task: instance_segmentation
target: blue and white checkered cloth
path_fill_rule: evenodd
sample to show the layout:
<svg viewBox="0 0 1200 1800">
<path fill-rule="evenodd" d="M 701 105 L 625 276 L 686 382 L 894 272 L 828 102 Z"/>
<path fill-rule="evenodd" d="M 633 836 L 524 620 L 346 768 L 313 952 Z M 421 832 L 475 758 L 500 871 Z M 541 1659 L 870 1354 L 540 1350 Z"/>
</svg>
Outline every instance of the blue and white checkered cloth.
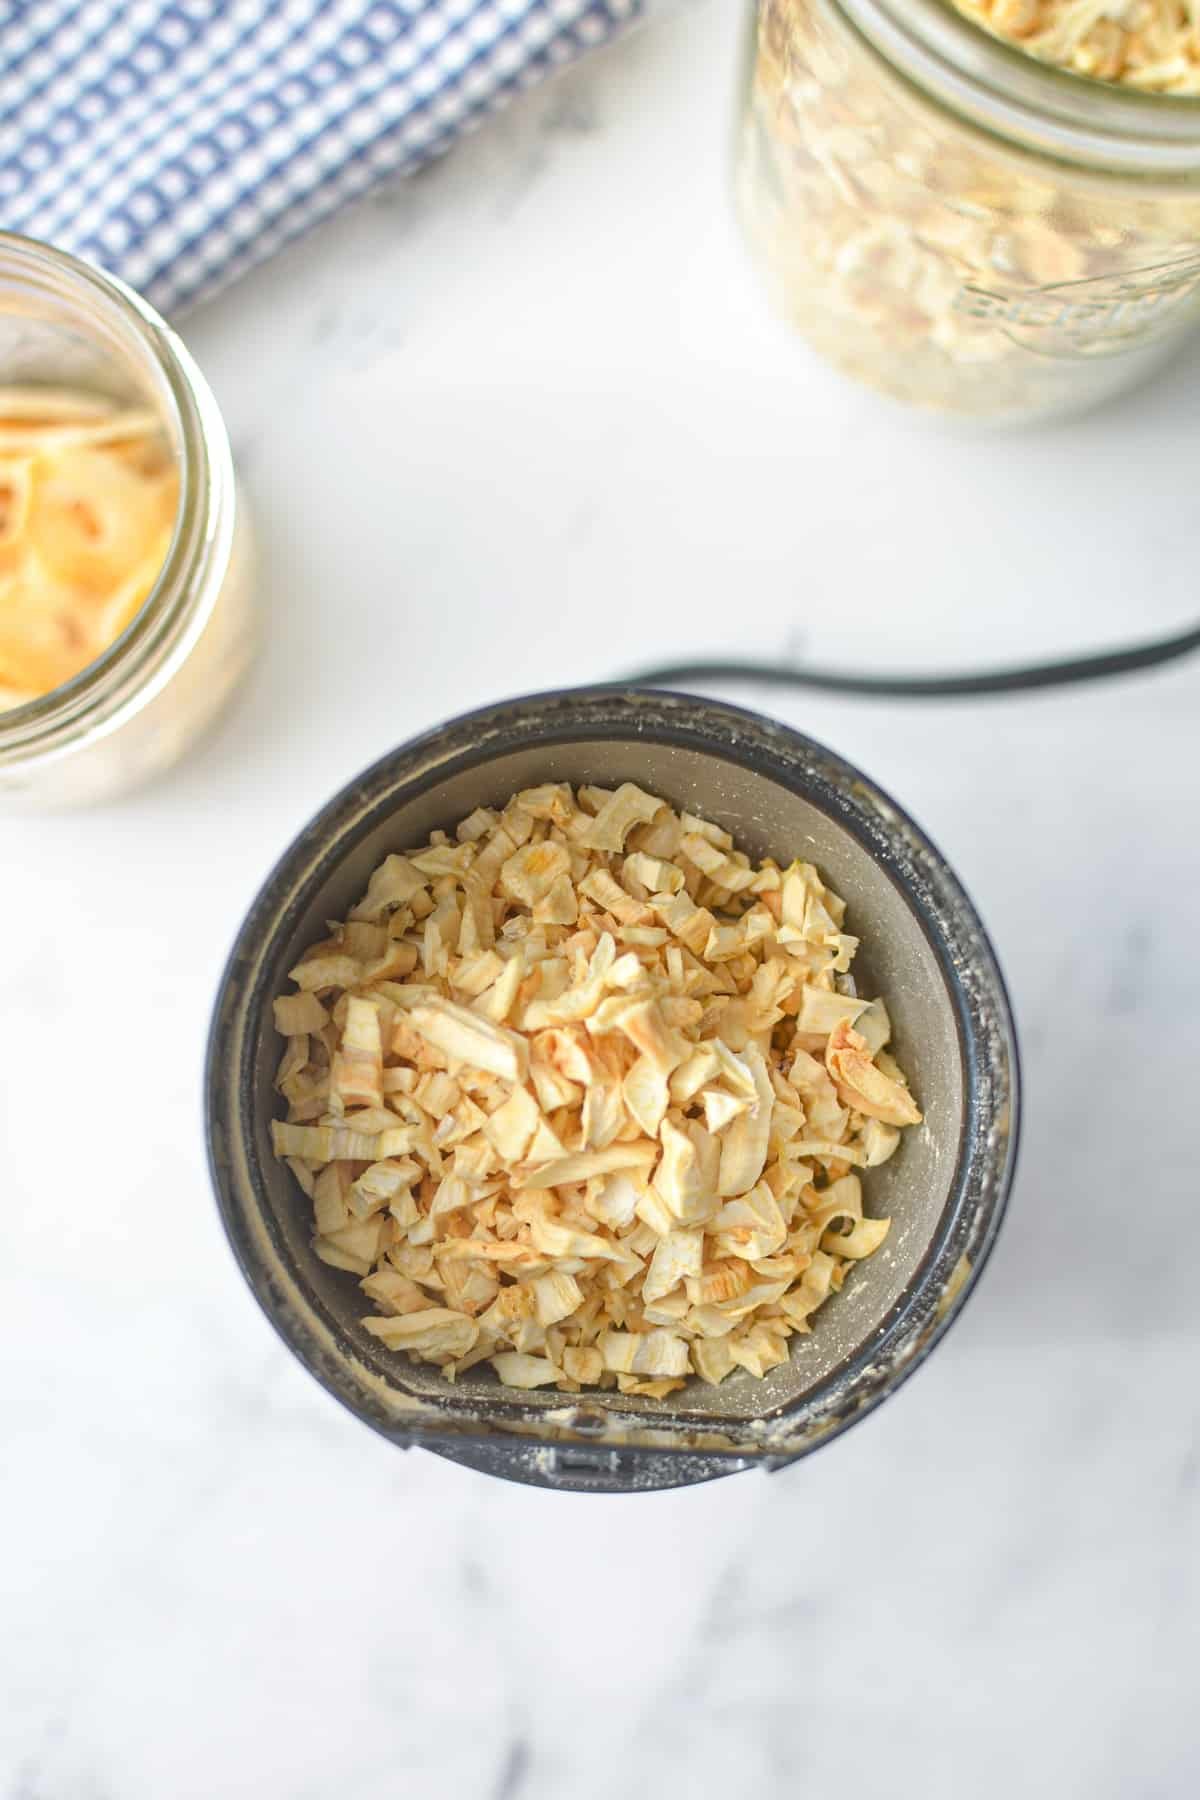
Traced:
<svg viewBox="0 0 1200 1800">
<path fill-rule="evenodd" d="M 386 177 L 415 170 L 525 87 L 611 35 L 641 8 L 642 0 L 0 0 L 0 220 L 5 228 L 47 240 L 118 273 L 165 312 L 177 311 L 232 279 Z"/>
</svg>

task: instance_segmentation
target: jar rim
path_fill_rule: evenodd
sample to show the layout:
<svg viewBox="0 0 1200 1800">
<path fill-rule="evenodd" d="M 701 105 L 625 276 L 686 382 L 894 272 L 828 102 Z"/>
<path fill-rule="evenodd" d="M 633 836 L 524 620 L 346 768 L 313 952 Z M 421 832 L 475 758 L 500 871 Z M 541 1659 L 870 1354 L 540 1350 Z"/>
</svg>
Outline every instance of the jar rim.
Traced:
<svg viewBox="0 0 1200 1800">
<path fill-rule="evenodd" d="M 171 539 L 162 567 L 142 606 L 116 640 L 71 679 L 22 704 L 0 712 L 0 767 L 74 749 L 82 736 L 109 732 L 149 701 L 183 661 L 208 620 L 220 584 L 207 577 L 228 560 L 232 534 L 232 458 L 224 425 L 208 386 L 180 340 L 153 307 L 116 276 L 37 239 L 0 230 L 0 280 L 31 292 L 73 299 L 96 314 L 154 384 L 155 398 L 179 461 L 180 497 Z"/>
<path fill-rule="evenodd" d="M 1200 96 L 1160 94 L 1091 78 L 1046 62 L 995 36 L 944 0 L 835 0 L 847 21 L 894 69 L 949 109 L 987 131 L 1054 158 L 1142 176 L 1200 176 Z"/>
</svg>

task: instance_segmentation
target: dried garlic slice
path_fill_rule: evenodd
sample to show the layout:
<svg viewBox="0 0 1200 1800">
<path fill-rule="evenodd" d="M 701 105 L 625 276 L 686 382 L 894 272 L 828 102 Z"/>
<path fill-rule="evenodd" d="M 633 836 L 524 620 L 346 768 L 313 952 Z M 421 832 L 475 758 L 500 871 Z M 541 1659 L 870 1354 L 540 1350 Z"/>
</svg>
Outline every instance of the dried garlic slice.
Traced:
<svg viewBox="0 0 1200 1800">
<path fill-rule="evenodd" d="M 179 501 L 179 480 L 156 414 L 145 408 L 117 408 L 111 401 L 67 390 L 9 387 L 0 390 L 0 709 L 24 703 L 67 682 L 99 657 L 127 628 L 148 597 L 166 560 Z"/>
</svg>

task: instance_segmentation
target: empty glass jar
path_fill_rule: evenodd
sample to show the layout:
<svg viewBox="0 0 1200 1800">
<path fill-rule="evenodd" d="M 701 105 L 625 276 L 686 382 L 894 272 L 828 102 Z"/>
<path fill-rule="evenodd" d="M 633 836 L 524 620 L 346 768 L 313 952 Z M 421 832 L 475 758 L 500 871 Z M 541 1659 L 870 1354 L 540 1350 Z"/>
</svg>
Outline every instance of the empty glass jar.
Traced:
<svg viewBox="0 0 1200 1800">
<path fill-rule="evenodd" d="M 1200 100 L 1162 96 L 1065 74 L 988 35 L 941 0 L 759 0 L 738 174 L 744 222 L 779 305 L 813 344 L 841 368 L 896 398 L 953 414 L 1000 420 L 1036 418 L 1085 408 L 1141 377 L 1200 316 Z"/>
</svg>

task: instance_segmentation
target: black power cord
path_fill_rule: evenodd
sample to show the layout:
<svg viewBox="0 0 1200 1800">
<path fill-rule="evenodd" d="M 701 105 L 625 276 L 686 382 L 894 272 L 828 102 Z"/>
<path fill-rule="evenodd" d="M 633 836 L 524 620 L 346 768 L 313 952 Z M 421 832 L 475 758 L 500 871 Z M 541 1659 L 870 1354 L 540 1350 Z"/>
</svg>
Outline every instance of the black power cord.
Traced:
<svg viewBox="0 0 1200 1800">
<path fill-rule="evenodd" d="M 872 676 L 785 663 L 772 664 L 749 661 L 701 660 L 660 665 L 639 671 L 627 678 L 631 685 L 662 687 L 694 682 L 721 681 L 770 686 L 790 686 L 876 699 L 942 699 L 1001 695 L 1055 688 L 1137 673 L 1160 666 L 1200 650 L 1200 623 L 1178 634 L 1110 651 L 1044 663 L 946 675 Z"/>
</svg>

